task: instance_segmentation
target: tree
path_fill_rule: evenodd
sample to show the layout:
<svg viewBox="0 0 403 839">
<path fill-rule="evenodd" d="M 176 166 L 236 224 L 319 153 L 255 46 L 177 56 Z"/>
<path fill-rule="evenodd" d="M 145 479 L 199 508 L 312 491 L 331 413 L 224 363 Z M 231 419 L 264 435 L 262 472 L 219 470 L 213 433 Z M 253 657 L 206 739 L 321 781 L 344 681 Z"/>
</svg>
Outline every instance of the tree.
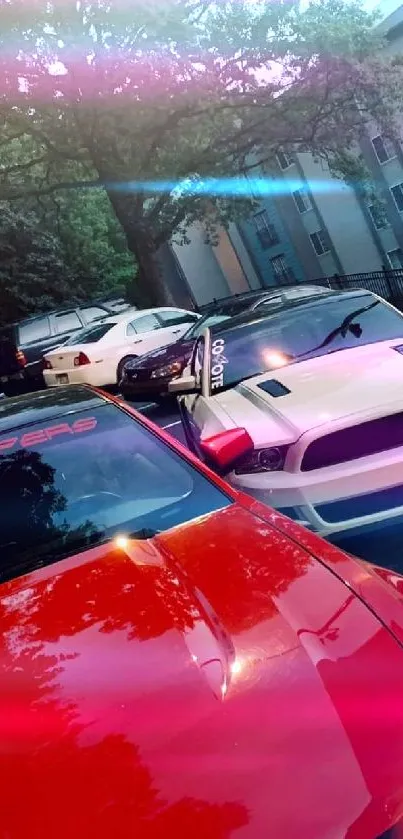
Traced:
<svg viewBox="0 0 403 839">
<path fill-rule="evenodd" d="M 36 198 L 32 196 L 24 201 L 2 202 L 0 218 L 0 284 L 1 318 L 3 322 L 17 319 L 25 314 L 108 295 L 112 292 L 124 293 L 133 285 L 135 266 L 127 247 L 123 233 L 104 190 L 73 190 Z M 2 149 L 2 163 L 9 173 L 20 173 L 35 151 L 32 138 L 26 135 L 6 144 Z M 46 178 L 46 170 L 43 163 L 39 169 L 42 179 Z"/>
<path fill-rule="evenodd" d="M 373 32 L 373 19 L 355 2 L 345 3 L 340 0 L 314 0 L 304 12 L 296 2 L 229 0 L 221 5 L 195 0 L 169 0 L 136 4 L 135 19 L 132 10 L 119 0 L 112 5 L 84 0 L 74 4 L 23 4 L 21 0 L 10 0 L 2 8 L 2 104 L 0 108 L 3 148 L 16 137 L 35 146 L 19 168 L 4 166 L 0 183 L 7 197 L 59 194 L 63 188 L 104 187 L 138 267 L 138 282 L 152 304 L 167 300 L 157 258 L 159 247 L 173 236 L 185 237 L 188 225 L 202 219 L 208 235 L 213 235 L 217 224 L 244 214 L 250 203 L 232 192 L 222 183 L 258 161 L 269 168 L 278 149 L 306 148 L 327 159 L 336 171 L 342 170 L 348 150 L 371 117 L 391 133 L 401 79 L 401 68 L 380 55 L 381 42 Z"/>
<path fill-rule="evenodd" d="M 61 304 L 67 299 L 74 297 L 71 279 L 65 265 L 59 242 L 55 236 L 42 230 L 40 222 L 34 213 L 11 208 L 6 204 L 0 204 L 0 323 L 6 323 L 37 311 L 39 312 Z"/>
<path fill-rule="evenodd" d="M 48 229 L 52 231 L 60 243 L 61 254 L 65 264 L 74 280 L 70 294 L 74 293 L 74 289 L 79 289 L 80 298 L 91 299 L 105 296 L 114 291 L 124 293 L 133 282 L 135 274 L 135 265 L 132 257 L 127 248 L 123 232 L 115 216 L 105 191 L 99 190 L 74 190 L 50 195 L 42 204 L 41 218 Z"/>
<path fill-rule="evenodd" d="M 124 292 L 133 282 L 135 271 L 133 260 L 125 245 L 123 234 L 109 204 L 106 194 L 98 190 L 92 193 L 76 191 L 53 197 L 37 208 L 32 200 L 27 208 L 8 202 L 0 203 L 0 323 L 8 323 L 30 314 L 106 296 L 112 292 Z"/>
</svg>

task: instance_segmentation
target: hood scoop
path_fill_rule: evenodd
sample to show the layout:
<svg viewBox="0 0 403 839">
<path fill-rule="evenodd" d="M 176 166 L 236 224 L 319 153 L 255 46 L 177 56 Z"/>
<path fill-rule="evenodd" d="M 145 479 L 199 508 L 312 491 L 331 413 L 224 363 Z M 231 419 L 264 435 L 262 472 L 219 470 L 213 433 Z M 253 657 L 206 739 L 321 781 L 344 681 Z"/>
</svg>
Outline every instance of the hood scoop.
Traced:
<svg viewBox="0 0 403 839">
<path fill-rule="evenodd" d="M 291 391 L 279 381 L 272 378 L 271 380 L 258 384 L 258 388 L 275 398 L 289 394 Z"/>
</svg>

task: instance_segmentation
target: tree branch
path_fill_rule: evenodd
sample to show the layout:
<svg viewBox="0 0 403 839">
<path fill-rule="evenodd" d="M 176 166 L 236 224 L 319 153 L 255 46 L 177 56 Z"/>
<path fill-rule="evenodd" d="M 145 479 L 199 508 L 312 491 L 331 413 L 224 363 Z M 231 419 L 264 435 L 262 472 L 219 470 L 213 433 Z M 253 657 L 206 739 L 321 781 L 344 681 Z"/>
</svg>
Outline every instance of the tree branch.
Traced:
<svg viewBox="0 0 403 839">
<path fill-rule="evenodd" d="M 48 159 L 46 155 L 42 155 L 41 157 L 35 158 L 25 162 L 26 163 L 13 164 L 8 167 L 0 167 L 0 179 L 2 175 L 7 175 L 14 172 L 21 171 L 25 171 L 30 169 L 44 162 Z"/>
</svg>

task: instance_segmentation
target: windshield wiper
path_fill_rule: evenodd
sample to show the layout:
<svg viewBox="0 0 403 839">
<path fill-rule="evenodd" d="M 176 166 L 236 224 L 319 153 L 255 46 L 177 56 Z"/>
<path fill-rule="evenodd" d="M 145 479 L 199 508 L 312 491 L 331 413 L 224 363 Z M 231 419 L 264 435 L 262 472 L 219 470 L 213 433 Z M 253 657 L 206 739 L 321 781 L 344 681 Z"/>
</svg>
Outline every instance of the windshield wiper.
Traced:
<svg viewBox="0 0 403 839">
<path fill-rule="evenodd" d="M 150 528 L 144 527 L 138 530 L 134 531 L 128 535 L 128 539 L 134 539 L 145 540 L 154 538 L 157 535 L 162 531 Z"/>
</svg>

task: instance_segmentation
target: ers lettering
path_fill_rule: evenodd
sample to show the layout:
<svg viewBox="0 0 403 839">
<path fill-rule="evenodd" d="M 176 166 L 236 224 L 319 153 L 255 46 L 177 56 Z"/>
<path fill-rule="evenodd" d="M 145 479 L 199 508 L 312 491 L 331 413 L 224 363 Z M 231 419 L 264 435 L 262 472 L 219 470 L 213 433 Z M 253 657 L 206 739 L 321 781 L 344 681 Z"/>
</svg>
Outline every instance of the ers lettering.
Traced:
<svg viewBox="0 0 403 839">
<path fill-rule="evenodd" d="M 21 448 L 29 448 L 48 441 L 62 437 L 74 435 L 93 430 L 97 425 L 97 421 L 95 417 L 85 417 L 77 420 L 70 424 L 65 422 L 28 432 L 24 433 L 20 437 L 14 436 L 6 439 L 0 440 L 0 453 L 11 450 L 17 445 Z"/>
</svg>

